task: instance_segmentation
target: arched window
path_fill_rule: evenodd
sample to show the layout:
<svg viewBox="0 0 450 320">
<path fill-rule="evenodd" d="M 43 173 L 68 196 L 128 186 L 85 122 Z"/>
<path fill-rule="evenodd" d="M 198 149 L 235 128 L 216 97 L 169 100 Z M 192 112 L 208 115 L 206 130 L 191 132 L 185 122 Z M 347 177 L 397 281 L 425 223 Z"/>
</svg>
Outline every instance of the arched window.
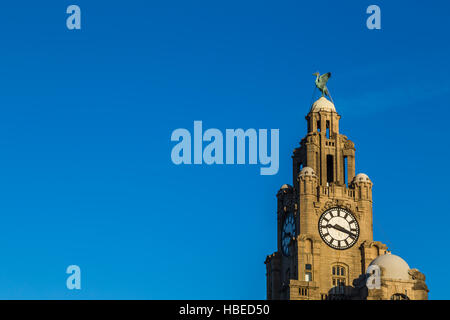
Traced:
<svg viewBox="0 0 450 320">
<path fill-rule="evenodd" d="M 347 174 L 348 160 L 347 156 L 344 156 L 343 159 L 343 177 L 344 185 L 345 183 L 348 187 Z"/>
<path fill-rule="evenodd" d="M 336 265 L 332 267 L 332 275 L 335 276 L 344 276 L 346 275 L 346 271 L 344 266 Z"/>
<path fill-rule="evenodd" d="M 345 265 L 339 264 L 334 264 L 331 269 L 332 289 L 332 294 L 340 295 L 344 295 L 345 293 L 345 287 L 348 283 L 347 284 L 348 273 L 348 269 Z"/>
<path fill-rule="evenodd" d="M 333 155 L 328 155 L 326 156 L 327 164 L 327 182 L 330 183 L 330 182 L 334 182 L 334 162 Z"/>
<path fill-rule="evenodd" d="M 312 265 L 310 264 L 305 264 L 305 281 L 309 281 L 308 282 L 312 281 Z"/>
<path fill-rule="evenodd" d="M 409 297 L 407 295 L 399 293 L 396 293 L 391 296 L 391 300 L 409 300 Z"/>
<path fill-rule="evenodd" d="M 330 139 L 330 122 L 328 119 L 326 122 L 326 138 L 329 139 Z"/>
</svg>

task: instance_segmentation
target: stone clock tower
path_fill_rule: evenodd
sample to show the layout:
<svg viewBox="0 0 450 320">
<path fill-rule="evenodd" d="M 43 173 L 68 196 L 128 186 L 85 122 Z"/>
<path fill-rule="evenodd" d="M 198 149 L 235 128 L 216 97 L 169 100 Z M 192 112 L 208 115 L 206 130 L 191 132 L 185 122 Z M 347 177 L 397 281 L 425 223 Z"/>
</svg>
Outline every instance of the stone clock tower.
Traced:
<svg viewBox="0 0 450 320">
<path fill-rule="evenodd" d="M 367 175 L 362 173 L 355 175 L 355 144 L 339 131 L 340 116 L 337 112 L 333 103 L 322 97 L 315 101 L 306 117 L 307 125 L 307 133 L 293 153 L 293 185 L 283 185 L 277 194 L 277 236 L 278 250 L 266 258 L 267 278 L 267 299 L 321 300 L 332 299 L 427 299 L 428 289 L 425 283 L 425 276 L 416 269 L 411 269 L 403 259 L 389 252 L 386 245 L 373 239 L 372 182 Z M 379 270 L 380 285 L 373 289 L 366 288 L 368 265 L 376 265 Z"/>
</svg>

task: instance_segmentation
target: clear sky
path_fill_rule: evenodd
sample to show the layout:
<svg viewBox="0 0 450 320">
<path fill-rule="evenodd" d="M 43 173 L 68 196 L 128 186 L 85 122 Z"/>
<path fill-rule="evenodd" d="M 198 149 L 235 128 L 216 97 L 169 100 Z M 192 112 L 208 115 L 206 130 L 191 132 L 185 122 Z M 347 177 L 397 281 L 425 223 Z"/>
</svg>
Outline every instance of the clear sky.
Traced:
<svg viewBox="0 0 450 320">
<path fill-rule="evenodd" d="M 265 299 L 266 290 L 264 257 L 276 250 L 276 192 L 283 183 L 291 183 L 291 153 L 306 132 L 305 116 L 310 106 L 315 71 L 333 73 L 328 86 L 341 117 L 340 130 L 356 143 L 356 171 L 368 174 L 374 183 L 374 237 L 426 275 L 431 299 L 448 299 L 449 233 L 450 218 L 449 185 L 449 107 L 450 5 L 448 1 L 147 1 L 38 1 L 3 2 L 0 11 L 1 44 L 0 57 L 0 298 L 51 299 Z M 280 129 L 280 169 L 276 176 L 260 176 L 259 165 L 174 165 L 170 159 L 172 131 L 178 128 L 193 130 L 193 120 L 202 120 L 204 128 Z M 82 7 L 82 30 L 70 32 L 66 27 L 66 7 L 72 3 Z M 82 290 L 66 289 L 66 267 L 72 264 L 81 266 Z M 381 7 L 381 30 L 366 29 L 366 8 L 373 3 Z"/>
</svg>

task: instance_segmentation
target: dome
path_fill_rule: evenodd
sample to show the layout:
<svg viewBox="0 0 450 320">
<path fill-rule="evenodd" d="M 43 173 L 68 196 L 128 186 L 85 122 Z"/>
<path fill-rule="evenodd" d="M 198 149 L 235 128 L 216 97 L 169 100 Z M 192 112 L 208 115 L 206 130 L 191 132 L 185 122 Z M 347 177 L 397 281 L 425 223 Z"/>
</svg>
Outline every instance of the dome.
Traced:
<svg viewBox="0 0 450 320">
<path fill-rule="evenodd" d="M 293 187 L 289 186 L 291 185 L 285 184 L 279 189 L 289 189 Z"/>
<path fill-rule="evenodd" d="M 410 280 L 409 274 L 408 272 L 410 268 L 408 264 L 399 256 L 388 253 L 387 254 L 379 256 L 372 261 L 369 266 L 372 265 L 378 265 L 379 267 L 384 269 L 382 274 L 382 278 L 387 278 L 401 280 Z"/>
<path fill-rule="evenodd" d="M 332 112 L 336 112 L 336 110 L 334 104 L 330 101 L 324 97 L 322 95 L 322 97 L 315 101 L 312 106 L 310 112 L 317 112 L 321 111 Z"/>
<path fill-rule="evenodd" d="M 353 178 L 353 182 L 370 182 L 371 184 L 371 181 L 369 177 L 365 174 L 364 173 L 360 173 L 358 174 Z"/>
<path fill-rule="evenodd" d="M 299 176 L 316 176 L 314 170 L 310 167 L 303 167 L 303 168 L 300 173 Z"/>
</svg>

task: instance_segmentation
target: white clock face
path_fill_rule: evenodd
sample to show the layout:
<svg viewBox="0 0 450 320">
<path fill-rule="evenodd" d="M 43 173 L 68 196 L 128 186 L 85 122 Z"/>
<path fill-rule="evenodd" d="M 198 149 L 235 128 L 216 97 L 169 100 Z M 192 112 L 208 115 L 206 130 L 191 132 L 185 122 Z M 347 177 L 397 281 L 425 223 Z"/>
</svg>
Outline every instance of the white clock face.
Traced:
<svg viewBox="0 0 450 320">
<path fill-rule="evenodd" d="M 335 249 L 342 250 L 350 248 L 357 242 L 359 235 L 359 226 L 357 221 L 351 212 L 342 208 L 336 207 L 326 210 L 320 217 L 318 226 L 320 235 L 324 242 L 329 246 Z"/>
<path fill-rule="evenodd" d="M 284 255 L 288 256 L 290 255 L 289 246 L 290 242 L 293 237 L 295 237 L 296 233 L 294 214 L 291 212 L 286 215 L 283 225 L 281 237 L 282 245 L 282 251 Z"/>
</svg>

